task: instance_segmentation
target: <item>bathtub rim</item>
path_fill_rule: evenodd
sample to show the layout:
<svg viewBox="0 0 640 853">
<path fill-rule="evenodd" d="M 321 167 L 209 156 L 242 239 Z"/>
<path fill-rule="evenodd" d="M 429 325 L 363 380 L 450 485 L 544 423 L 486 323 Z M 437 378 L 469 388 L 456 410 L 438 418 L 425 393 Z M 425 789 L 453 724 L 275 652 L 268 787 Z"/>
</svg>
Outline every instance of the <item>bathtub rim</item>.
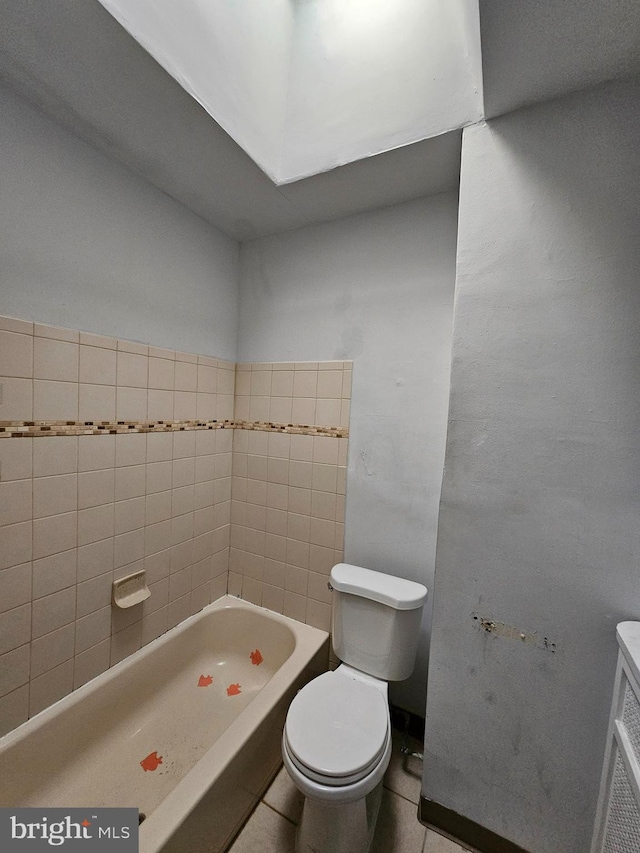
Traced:
<svg viewBox="0 0 640 853">
<path fill-rule="evenodd" d="M 158 853 L 179 826 L 205 795 L 210 786 L 222 775 L 240 749 L 270 711 L 274 708 L 328 640 L 329 633 L 233 596 L 226 594 L 135 652 L 40 712 L 0 738 L 0 754 L 36 732 L 57 716 L 95 693 L 106 682 L 111 681 L 156 650 L 167 644 L 209 614 L 218 610 L 243 609 L 259 613 L 266 618 L 286 625 L 293 632 L 295 644 L 292 652 L 255 697 L 185 775 L 140 826 L 140 853 Z"/>
</svg>

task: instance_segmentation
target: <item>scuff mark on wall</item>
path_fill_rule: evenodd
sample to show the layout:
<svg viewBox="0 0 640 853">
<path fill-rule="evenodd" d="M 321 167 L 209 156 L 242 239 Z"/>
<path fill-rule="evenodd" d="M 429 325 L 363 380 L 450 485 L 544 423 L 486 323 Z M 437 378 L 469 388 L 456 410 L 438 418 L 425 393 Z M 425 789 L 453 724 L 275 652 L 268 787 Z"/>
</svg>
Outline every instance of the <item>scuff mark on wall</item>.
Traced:
<svg viewBox="0 0 640 853">
<path fill-rule="evenodd" d="M 360 452 L 361 461 L 364 468 L 368 477 L 373 475 L 373 472 L 370 468 L 367 461 L 368 454 L 366 450 L 363 448 Z"/>
<path fill-rule="evenodd" d="M 483 617 L 476 613 L 472 612 L 471 616 L 478 629 L 493 636 L 516 640 L 527 645 L 555 654 L 557 650 L 556 643 L 550 641 L 548 637 L 540 637 L 536 631 L 524 631 L 519 628 Z"/>
</svg>

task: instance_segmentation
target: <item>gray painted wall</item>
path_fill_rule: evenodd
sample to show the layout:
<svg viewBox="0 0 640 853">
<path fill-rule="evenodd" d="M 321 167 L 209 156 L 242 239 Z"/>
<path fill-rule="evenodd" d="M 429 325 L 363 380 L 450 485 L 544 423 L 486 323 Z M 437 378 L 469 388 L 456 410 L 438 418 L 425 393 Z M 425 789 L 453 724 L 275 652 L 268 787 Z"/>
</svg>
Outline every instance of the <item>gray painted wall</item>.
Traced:
<svg viewBox="0 0 640 853">
<path fill-rule="evenodd" d="M 485 117 L 490 118 L 507 113 L 528 104 L 539 102 L 600 84 L 607 81 L 640 73 L 640 52 L 638 48 L 638 34 L 640 30 L 640 4 L 635 0 L 528 0 L 524 3 L 511 0 L 479 0 L 481 32 Z"/>
<path fill-rule="evenodd" d="M 25 319 L 231 359 L 236 355 L 238 312 L 238 244 L 142 179 L 94 149 L 7 90 L 0 87 L 2 199 L 0 207 L 0 313 Z"/>
<path fill-rule="evenodd" d="M 239 361 L 354 359 L 347 491 L 345 559 L 349 561 L 432 585 L 438 503 L 441 484 L 449 384 L 457 206 L 457 194 L 445 194 L 244 244 L 241 250 L 241 307 Z M 426 613 L 418 664 L 411 680 L 392 688 L 392 700 L 417 713 L 424 714 L 429 618 Z"/>
<path fill-rule="evenodd" d="M 450 416 L 438 539 L 423 794 L 536 853 L 583 853 L 590 847 L 616 656 L 615 625 L 623 619 L 640 619 L 640 452 L 637 445 L 640 432 L 640 173 L 638 159 L 640 81 L 631 81 L 516 113 L 464 131 Z M 499 623 L 486 633 L 474 615 Z"/>
</svg>

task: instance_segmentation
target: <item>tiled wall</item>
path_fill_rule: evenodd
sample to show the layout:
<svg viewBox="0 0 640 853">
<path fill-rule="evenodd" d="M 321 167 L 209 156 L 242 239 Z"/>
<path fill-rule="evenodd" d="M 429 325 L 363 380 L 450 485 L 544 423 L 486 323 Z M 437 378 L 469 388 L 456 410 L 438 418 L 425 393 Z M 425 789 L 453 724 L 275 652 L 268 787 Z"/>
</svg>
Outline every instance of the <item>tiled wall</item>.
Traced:
<svg viewBox="0 0 640 853">
<path fill-rule="evenodd" d="M 237 365 L 235 412 L 236 420 L 271 422 L 301 425 L 319 425 L 331 427 L 348 427 L 350 411 L 352 362 L 326 361 L 317 363 L 309 362 L 258 363 Z"/>
<path fill-rule="evenodd" d="M 235 422 L 246 421 L 246 428 L 262 421 L 262 428 L 234 430 L 229 591 L 255 603 L 328 631 L 330 624 L 330 594 L 327 585 L 330 568 L 343 557 L 345 489 L 352 362 L 323 362 L 319 363 L 275 363 L 241 364 L 237 365 Z M 269 429 L 269 422 L 282 428 Z"/>
<path fill-rule="evenodd" d="M 23 422 L 21 426 L 7 427 L 0 441 L 0 734 L 101 672 L 226 592 L 230 519 L 232 428 L 182 431 L 130 432 L 124 421 L 231 419 L 236 365 L 212 359 L 0 317 L 0 422 Z M 110 605 L 112 580 L 144 566 L 152 594 L 144 605 L 118 611 Z M 48 421 L 48 436 L 28 437 L 43 428 L 23 424 L 32 420 Z M 5 436 L 22 430 L 19 439 Z"/>
<path fill-rule="evenodd" d="M 237 365 L 217 359 L 0 317 L 0 735 L 129 655 L 227 591 L 320 628 L 329 629 L 330 599 L 327 582 L 331 566 L 342 559 L 351 362 Z M 125 611 L 111 607 L 112 580 L 144 567 L 152 596 L 143 604 Z M 234 386 L 238 389 L 234 422 Z"/>
<path fill-rule="evenodd" d="M 0 403 L 0 421 L 49 420 L 111 421 L 115 420 L 228 419 L 233 418 L 235 367 L 233 363 L 80 332 L 0 317 L 0 371 L 3 387 Z"/>
</svg>

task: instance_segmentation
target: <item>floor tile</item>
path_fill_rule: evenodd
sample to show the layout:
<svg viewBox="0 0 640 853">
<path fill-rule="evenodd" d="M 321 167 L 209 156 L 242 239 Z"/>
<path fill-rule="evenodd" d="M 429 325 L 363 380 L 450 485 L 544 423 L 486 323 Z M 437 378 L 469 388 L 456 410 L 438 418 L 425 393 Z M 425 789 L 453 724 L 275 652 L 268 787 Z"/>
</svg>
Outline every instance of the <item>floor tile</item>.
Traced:
<svg viewBox="0 0 640 853">
<path fill-rule="evenodd" d="M 227 853 L 280 853 L 294 853 L 295 837 L 295 825 L 266 805 L 261 802 L 255 810 Z"/>
<path fill-rule="evenodd" d="M 282 767 L 262 800 L 277 812 L 296 823 L 300 820 L 304 801 L 304 797 L 295 786 L 285 768 Z"/>
<path fill-rule="evenodd" d="M 423 849 L 423 853 L 466 853 L 467 849 L 462 847 L 456 843 L 434 831 L 427 828 L 426 836 Z"/>
<path fill-rule="evenodd" d="M 384 789 L 381 806 L 372 846 L 371 853 L 422 853 L 425 836 L 425 828 L 418 822 L 416 805 L 391 791 Z"/>
<path fill-rule="evenodd" d="M 403 756 L 400 752 L 401 737 L 396 734 L 391 762 L 385 778 L 382 801 L 371 853 L 461 853 L 462 849 L 436 833 L 427 830 L 418 822 L 417 813 L 421 781 L 421 764 L 418 759 Z M 283 766 L 230 849 L 229 853 L 248 853 L 258 850 L 262 853 L 293 853 L 295 842 L 295 825 L 300 818 L 304 800 Z M 422 745 L 410 738 L 408 745 L 417 752 Z"/>
<path fill-rule="evenodd" d="M 393 739 L 392 754 L 389 766 L 384 778 L 384 786 L 394 792 L 409 800 L 417 806 L 419 802 L 421 790 L 422 761 L 415 757 L 403 755 L 400 751 L 403 741 L 401 733 L 393 731 Z M 414 738 L 407 738 L 407 745 L 413 752 L 422 752 L 423 744 Z"/>
</svg>

